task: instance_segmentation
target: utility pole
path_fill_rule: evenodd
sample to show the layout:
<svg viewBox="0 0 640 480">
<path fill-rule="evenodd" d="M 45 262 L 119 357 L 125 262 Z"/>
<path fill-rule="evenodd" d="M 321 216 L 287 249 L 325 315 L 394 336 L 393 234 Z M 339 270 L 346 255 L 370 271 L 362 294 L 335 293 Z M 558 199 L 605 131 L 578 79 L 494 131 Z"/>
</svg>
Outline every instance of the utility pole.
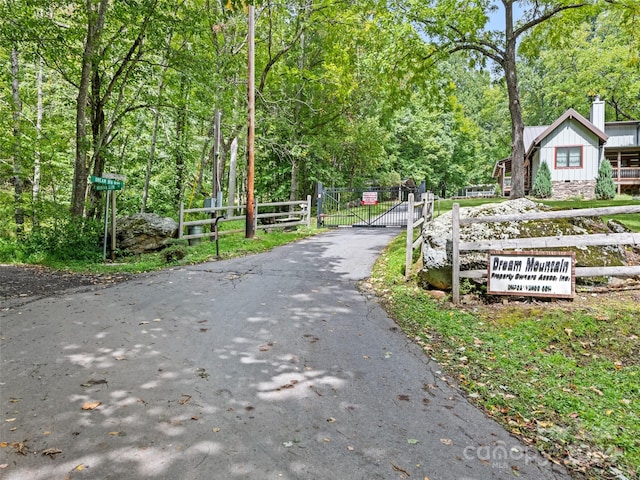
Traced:
<svg viewBox="0 0 640 480">
<path fill-rule="evenodd" d="M 248 7 L 248 121 L 247 152 L 248 156 L 247 161 L 246 230 L 246 238 L 253 238 L 255 234 L 255 230 L 254 223 L 255 219 L 254 202 L 254 146 L 255 124 L 255 90 L 254 65 L 255 29 L 254 6 L 250 4 Z"/>
</svg>

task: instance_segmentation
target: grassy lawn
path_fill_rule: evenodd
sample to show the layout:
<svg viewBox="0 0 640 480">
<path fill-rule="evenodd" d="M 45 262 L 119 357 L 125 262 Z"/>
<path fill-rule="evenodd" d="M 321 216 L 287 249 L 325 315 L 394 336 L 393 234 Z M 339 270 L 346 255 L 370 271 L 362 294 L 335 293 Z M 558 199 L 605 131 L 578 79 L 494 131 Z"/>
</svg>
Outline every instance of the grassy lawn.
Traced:
<svg viewBox="0 0 640 480">
<path fill-rule="evenodd" d="M 435 301 L 413 282 L 405 282 L 402 276 L 405 238 L 401 234 L 390 246 L 375 267 L 371 283 L 383 299 L 387 309 L 406 333 L 423 347 L 427 354 L 439 361 L 445 371 L 467 393 L 468 397 L 512 432 L 538 448 L 550 460 L 567 465 L 577 478 L 637 478 L 640 466 L 640 292 L 636 291 L 626 296 L 580 293 L 575 301 L 514 302 L 481 305 L 463 309 Z"/>
<path fill-rule="evenodd" d="M 640 200 L 634 200 L 628 196 L 623 196 L 610 200 L 592 200 L 572 201 L 568 200 L 562 201 L 557 201 L 545 200 L 541 202 L 555 209 L 566 209 L 589 208 L 621 206 L 636 205 L 640 205 Z M 613 218 L 625 225 L 629 229 L 636 232 L 640 232 L 640 214 L 625 214 L 627 215 L 609 216 L 602 217 L 606 220 Z"/>
</svg>

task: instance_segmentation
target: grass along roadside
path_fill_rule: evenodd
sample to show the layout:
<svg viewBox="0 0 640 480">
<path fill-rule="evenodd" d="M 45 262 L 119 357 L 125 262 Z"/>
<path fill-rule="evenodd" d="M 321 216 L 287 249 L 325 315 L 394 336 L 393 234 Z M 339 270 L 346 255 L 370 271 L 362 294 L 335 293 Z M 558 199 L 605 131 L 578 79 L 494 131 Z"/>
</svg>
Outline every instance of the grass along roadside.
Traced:
<svg viewBox="0 0 640 480">
<path fill-rule="evenodd" d="M 200 242 L 189 246 L 187 240 L 174 240 L 169 248 L 159 252 L 136 255 L 123 255 L 118 257 L 115 262 L 107 262 L 84 260 L 71 261 L 45 257 L 31 263 L 43 265 L 52 268 L 77 273 L 108 274 L 132 274 L 153 271 L 173 266 L 193 264 L 216 260 L 216 242 L 203 238 Z M 252 239 L 245 238 L 244 231 L 219 235 L 219 252 L 221 260 L 230 258 L 267 251 L 275 247 L 293 242 L 316 234 L 322 231 L 312 226 L 312 228 L 299 227 L 295 230 L 275 229 L 268 231 L 258 230 Z M 225 227 L 230 230 L 235 226 L 228 223 Z"/>
<path fill-rule="evenodd" d="M 490 305 L 467 311 L 436 302 L 412 282 L 405 282 L 402 275 L 405 236 L 400 235 L 387 249 L 374 268 L 371 283 L 384 301 L 385 307 L 403 330 L 424 348 L 426 353 L 437 360 L 471 400 L 526 442 L 536 446 L 549 460 L 566 465 L 577 478 L 636 478 L 640 469 L 640 313 L 640 292 L 630 298 L 593 297 L 583 293 L 584 302 L 534 302 Z"/>
</svg>

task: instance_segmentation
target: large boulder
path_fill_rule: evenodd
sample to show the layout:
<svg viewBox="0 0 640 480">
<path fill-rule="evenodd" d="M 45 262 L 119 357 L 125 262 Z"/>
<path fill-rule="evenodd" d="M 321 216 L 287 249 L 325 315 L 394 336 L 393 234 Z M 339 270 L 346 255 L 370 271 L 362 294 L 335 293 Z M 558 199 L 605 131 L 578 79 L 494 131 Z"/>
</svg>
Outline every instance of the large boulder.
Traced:
<svg viewBox="0 0 640 480">
<path fill-rule="evenodd" d="M 610 233 L 611 229 L 598 217 L 574 217 L 566 219 L 531 221 L 520 221 L 497 223 L 480 223 L 460 226 L 460 242 L 468 242 L 495 239 L 526 238 L 565 235 L 575 235 L 599 233 Z M 452 212 L 447 212 L 426 225 L 422 233 L 424 240 L 422 249 L 423 269 L 419 276 L 421 285 L 429 288 L 450 289 L 452 265 L 450 246 L 452 231 Z M 476 207 L 460 208 L 460 218 L 501 215 L 514 215 L 547 210 L 546 206 L 524 198 L 498 203 L 487 204 Z M 572 249 L 576 252 L 576 266 L 621 265 L 625 264 L 625 251 L 619 246 L 605 246 L 601 247 L 576 247 Z M 460 270 L 487 269 L 487 252 L 463 252 L 460 256 Z"/>
<path fill-rule="evenodd" d="M 117 218 L 117 233 L 116 235 L 118 248 L 129 253 L 137 254 L 157 251 L 163 249 L 167 244 L 170 239 L 177 237 L 179 224 L 171 218 L 167 217 L 162 217 L 156 214 L 150 213 L 141 213 Z"/>
</svg>

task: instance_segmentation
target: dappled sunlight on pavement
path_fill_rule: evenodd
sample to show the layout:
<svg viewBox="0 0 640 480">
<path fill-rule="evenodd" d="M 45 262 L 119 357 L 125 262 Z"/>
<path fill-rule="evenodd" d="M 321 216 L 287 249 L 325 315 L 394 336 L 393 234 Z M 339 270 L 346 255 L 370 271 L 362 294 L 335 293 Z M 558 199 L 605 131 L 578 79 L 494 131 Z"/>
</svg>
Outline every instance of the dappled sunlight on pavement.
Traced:
<svg viewBox="0 0 640 480">
<path fill-rule="evenodd" d="M 252 257 L 175 269 L 110 287 L 97 294 L 85 292 L 28 303 L 3 313 L 1 339 L 2 352 L 0 470 L 3 480 L 142 479 L 314 479 L 473 478 L 513 478 L 513 469 L 537 479 L 567 478 L 561 473 L 513 458 L 500 464 L 473 456 L 479 446 L 505 444 L 525 449 L 463 399 L 424 353 L 403 336 L 375 302 L 358 292 L 355 282 L 364 277 L 349 266 L 331 234 Z M 356 239 L 365 270 L 386 241 L 364 235 Z M 353 262 L 355 249 L 344 248 Z"/>
</svg>

